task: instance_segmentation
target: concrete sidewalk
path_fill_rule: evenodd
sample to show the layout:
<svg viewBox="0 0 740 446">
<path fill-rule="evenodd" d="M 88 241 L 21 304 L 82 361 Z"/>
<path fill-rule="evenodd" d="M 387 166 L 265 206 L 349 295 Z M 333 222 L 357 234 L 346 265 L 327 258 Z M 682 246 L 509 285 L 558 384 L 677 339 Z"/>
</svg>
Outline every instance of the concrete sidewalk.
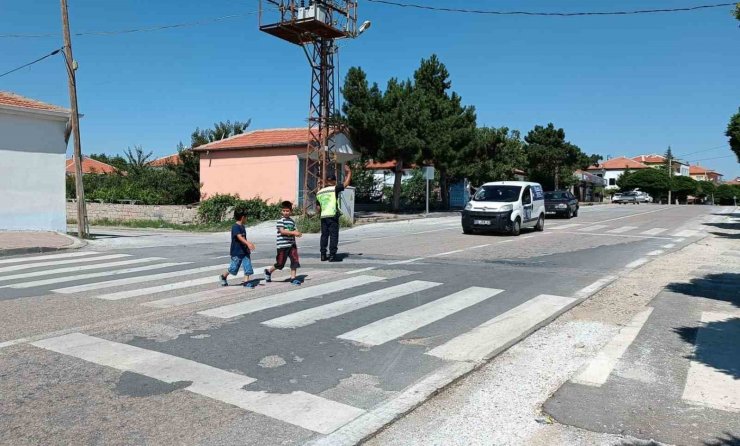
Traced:
<svg viewBox="0 0 740 446">
<path fill-rule="evenodd" d="M 54 251 L 65 249 L 74 249 L 82 247 L 86 245 L 84 241 L 68 235 L 50 231 L 0 231 L 0 257 L 5 256 Z"/>
</svg>

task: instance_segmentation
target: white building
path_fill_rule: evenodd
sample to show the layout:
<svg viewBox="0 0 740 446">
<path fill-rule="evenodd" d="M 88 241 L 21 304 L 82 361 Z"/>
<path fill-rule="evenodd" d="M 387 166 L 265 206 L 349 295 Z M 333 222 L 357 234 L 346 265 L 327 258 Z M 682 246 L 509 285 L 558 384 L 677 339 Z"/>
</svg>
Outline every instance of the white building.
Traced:
<svg viewBox="0 0 740 446">
<path fill-rule="evenodd" d="M 45 230 L 66 232 L 65 163 L 65 154 L 67 146 L 65 139 L 65 131 L 71 114 L 69 110 L 23 97 L 12 93 L 0 91 L 0 175 L 0 230 Z"/>
<path fill-rule="evenodd" d="M 623 157 L 619 157 L 604 161 L 587 169 L 588 172 L 598 176 L 604 178 L 606 185 L 606 189 L 617 189 L 618 187 L 616 182 L 626 170 L 636 170 L 649 168 L 647 165 L 629 158 Z"/>
</svg>

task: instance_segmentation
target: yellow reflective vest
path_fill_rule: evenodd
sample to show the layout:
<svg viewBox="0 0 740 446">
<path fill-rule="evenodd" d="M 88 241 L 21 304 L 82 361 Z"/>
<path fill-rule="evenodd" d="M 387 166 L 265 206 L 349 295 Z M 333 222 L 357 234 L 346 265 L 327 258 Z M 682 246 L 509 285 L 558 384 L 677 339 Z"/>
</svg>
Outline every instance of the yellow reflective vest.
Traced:
<svg viewBox="0 0 740 446">
<path fill-rule="evenodd" d="M 316 197 L 321 207 L 321 218 L 334 217 L 338 215 L 338 203 L 336 191 L 336 186 L 330 186 L 319 190 Z"/>
</svg>

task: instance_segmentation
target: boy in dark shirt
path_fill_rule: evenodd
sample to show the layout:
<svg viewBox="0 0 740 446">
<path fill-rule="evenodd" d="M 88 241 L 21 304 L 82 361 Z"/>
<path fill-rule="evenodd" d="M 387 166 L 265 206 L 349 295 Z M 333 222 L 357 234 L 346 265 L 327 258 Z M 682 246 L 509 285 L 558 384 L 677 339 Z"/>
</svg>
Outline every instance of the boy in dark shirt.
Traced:
<svg viewBox="0 0 740 446">
<path fill-rule="evenodd" d="M 234 218 L 236 221 L 231 230 L 231 241 L 230 252 L 231 262 L 227 271 L 223 274 L 219 275 L 219 279 L 222 286 L 228 286 L 227 278 L 229 274 L 237 275 L 241 265 L 244 271 L 245 276 L 242 285 L 248 288 L 255 288 L 254 283 L 249 280 L 251 275 L 254 274 L 251 262 L 250 255 L 251 251 L 255 249 L 254 244 L 247 240 L 244 224 L 246 220 L 246 212 L 237 208 L 234 212 Z"/>
<path fill-rule="evenodd" d="M 277 269 L 282 271 L 288 258 L 290 259 L 291 281 L 292 285 L 301 285 L 301 281 L 296 277 L 297 271 L 300 265 L 296 241 L 296 237 L 301 237 L 302 233 L 297 230 L 295 222 L 291 217 L 292 211 L 292 203 L 288 201 L 281 202 L 281 212 L 282 218 L 276 223 L 277 235 L 276 244 L 277 248 L 276 263 L 271 267 L 264 270 L 266 282 L 272 282 L 271 274 Z"/>
</svg>

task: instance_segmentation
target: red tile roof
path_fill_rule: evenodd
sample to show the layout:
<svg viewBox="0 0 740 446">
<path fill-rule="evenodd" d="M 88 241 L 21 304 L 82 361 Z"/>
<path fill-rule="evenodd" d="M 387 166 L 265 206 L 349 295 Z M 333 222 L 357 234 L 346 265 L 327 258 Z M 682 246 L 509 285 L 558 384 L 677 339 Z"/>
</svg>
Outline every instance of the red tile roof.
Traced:
<svg viewBox="0 0 740 446">
<path fill-rule="evenodd" d="M 650 154 L 648 155 L 640 155 L 632 158 L 633 160 L 641 163 L 656 164 L 665 163 L 665 157 L 661 155 L 655 154 Z"/>
<path fill-rule="evenodd" d="M 88 174 L 92 173 L 99 174 L 104 174 L 116 172 L 117 170 L 116 168 L 110 165 L 94 159 L 83 156 L 82 166 L 82 170 L 83 174 Z M 75 168 L 73 158 L 68 158 L 66 164 L 66 172 L 70 174 L 75 174 Z"/>
<path fill-rule="evenodd" d="M 396 165 L 396 161 L 395 160 L 384 162 L 378 162 L 370 160 L 365 166 L 365 170 L 391 170 L 395 169 Z M 417 166 L 413 164 L 405 164 L 403 169 L 412 169 Z"/>
<path fill-rule="evenodd" d="M 740 177 L 739 177 L 734 178 L 734 179 L 726 181 L 725 182 L 724 184 L 735 185 L 740 185 Z"/>
<path fill-rule="evenodd" d="M 55 105 L 49 104 L 25 97 L 21 96 L 17 94 L 5 91 L 0 91 L 0 106 L 6 106 L 29 109 L 38 110 L 58 112 L 70 113 L 70 110 Z"/>
<path fill-rule="evenodd" d="M 203 145 L 193 149 L 195 151 L 239 149 L 250 149 L 280 147 L 294 147 L 307 146 L 310 137 L 308 129 L 304 128 L 266 129 L 253 131 Z"/>
<path fill-rule="evenodd" d="M 716 175 L 723 176 L 712 169 L 708 169 L 700 166 L 695 166 L 691 165 L 689 169 L 689 174 L 692 175 L 714 174 Z"/>
<path fill-rule="evenodd" d="M 603 169 L 610 170 L 621 170 L 626 168 L 633 169 L 638 169 L 649 168 L 646 165 L 633 159 L 628 158 L 624 157 L 619 157 L 611 159 L 599 163 L 598 166 L 591 166 L 586 170 L 599 170 Z"/>
<path fill-rule="evenodd" d="M 161 167 L 165 166 L 169 164 L 179 164 L 181 163 L 180 159 L 179 154 L 174 154 L 156 159 L 150 162 L 149 165 L 153 167 Z"/>
</svg>

